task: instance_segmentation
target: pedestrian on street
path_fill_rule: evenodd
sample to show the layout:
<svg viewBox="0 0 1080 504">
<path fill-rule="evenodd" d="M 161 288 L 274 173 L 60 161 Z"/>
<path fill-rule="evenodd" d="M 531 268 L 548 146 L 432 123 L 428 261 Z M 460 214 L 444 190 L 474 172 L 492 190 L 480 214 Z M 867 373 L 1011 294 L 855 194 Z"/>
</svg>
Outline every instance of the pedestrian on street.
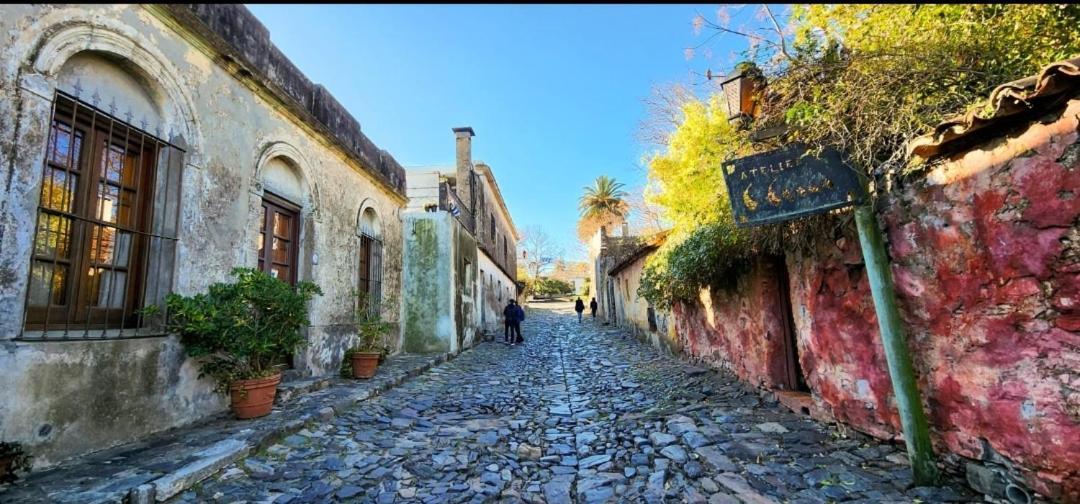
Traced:
<svg viewBox="0 0 1080 504">
<path fill-rule="evenodd" d="M 513 344 L 514 341 L 511 336 L 515 329 L 515 325 L 517 317 L 516 303 L 514 299 L 510 299 L 503 311 L 504 323 L 504 343 L 509 344 Z"/>
<path fill-rule="evenodd" d="M 523 344 L 524 341 L 521 332 L 521 324 L 525 319 L 525 313 L 521 305 L 515 302 L 514 306 L 515 310 L 515 320 L 513 330 L 516 334 L 516 339 L 515 344 Z"/>
<path fill-rule="evenodd" d="M 576 301 L 575 306 L 575 310 L 578 315 L 579 323 L 583 322 L 582 321 L 582 317 L 585 307 L 583 302 L 579 296 Z"/>
<path fill-rule="evenodd" d="M 597 301 L 595 297 L 593 297 L 590 303 L 590 307 L 592 318 L 596 319 L 597 308 L 598 310 L 598 305 Z"/>
</svg>

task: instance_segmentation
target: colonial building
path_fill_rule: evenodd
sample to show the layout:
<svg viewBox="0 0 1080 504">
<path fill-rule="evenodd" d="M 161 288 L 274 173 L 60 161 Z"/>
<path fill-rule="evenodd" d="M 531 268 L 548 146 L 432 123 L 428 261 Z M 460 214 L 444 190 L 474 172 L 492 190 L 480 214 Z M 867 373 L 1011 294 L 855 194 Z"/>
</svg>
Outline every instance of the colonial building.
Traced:
<svg viewBox="0 0 1080 504">
<path fill-rule="evenodd" d="M 292 357 L 293 376 L 336 374 L 344 350 L 354 341 L 352 292 L 357 289 L 394 296 L 399 292 L 402 242 L 399 211 L 406 204 L 404 168 L 365 136 L 358 123 L 325 88 L 308 80 L 270 41 L 269 32 L 241 5 L 50 5 L 0 6 L 0 30 L 7 34 L 0 45 L 0 275 L 0 440 L 27 445 L 39 467 L 224 411 L 228 399 L 213 392 L 174 337 L 162 334 L 136 313 L 139 308 L 160 303 L 167 292 L 192 294 L 228 277 L 232 267 L 257 267 L 289 283 L 311 279 L 325 291 L 310 306 L 309 345 Z M 396 323 L 400 310 L 395 306 L 384 308 L 383 317 Z"/>
<path fill-rule="evenodd" d="M 405 244 L 404 286 L 404 346 L 409 352 L 457 352 L 472 345 L 483 334 L 501 331 L 503 306 L 518 295 L 516 249 L 519 236 L 490 167 L 483 163 L 472 161 L 471 144 L 474 133 L 470 127 L 454 128 L 456 143 L 456 167 L 414 168 L 407 171 L 408 208 L 403 212 Z"/>
</svg>

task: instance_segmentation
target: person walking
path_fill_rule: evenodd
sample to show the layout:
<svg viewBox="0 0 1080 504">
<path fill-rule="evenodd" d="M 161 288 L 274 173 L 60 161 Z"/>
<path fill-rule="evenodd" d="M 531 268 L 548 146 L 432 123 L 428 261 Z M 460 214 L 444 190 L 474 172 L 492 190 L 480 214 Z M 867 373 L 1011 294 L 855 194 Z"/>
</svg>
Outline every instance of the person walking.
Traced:
<svg viewBox="0 0 1080 504">
<path fill-rule="evenodd" d="M 596 319 L 597 308 L 598 310 L 598 305 L 597 301 L 595 297 L 593 297 L 590 303 L 590 307 L 592 318 Z"/>
<path fill-rule="evenodd" d="M 576 313 L 577 311 L 579 323 L 583 322 L 582 321 L 582 317 L 585 307 L 583 302 L 580 297 L 576 299 L 575 308 Z"/>
<path fill-rule="evenodd" d="M 525 313 L 521 305 L 515 302 L 514 306 L 515 310 L 515 318 L 514 325 L 512 329 L 516 333 L 516 337 L 515 344 L 523 344 L 524 341 L 521 332 L 521 324 L 525 319 Z"/>
<path fill-rule="evenodd" d="M 512 334 L 515 329 L 515 325 L 517 317 L 517 311 L 515 307 L 516 302 L 512 299 L 510 299 L 505 307 L 503 311 L 504 323 L 504 344 L 513 344 Z"/>
</svg>

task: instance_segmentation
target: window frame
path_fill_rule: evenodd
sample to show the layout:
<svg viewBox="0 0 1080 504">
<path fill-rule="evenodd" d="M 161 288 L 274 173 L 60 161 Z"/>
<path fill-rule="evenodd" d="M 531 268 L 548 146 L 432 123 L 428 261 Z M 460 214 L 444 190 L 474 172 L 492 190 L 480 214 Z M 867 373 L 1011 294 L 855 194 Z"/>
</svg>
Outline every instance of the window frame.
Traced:
<svg viewBox="0 0 1080 504">
<path fill-rule="evenodd" d="M 289 267 L 288 279 L 282 281 L 295 286 L 299 275 L 300 228 L 302 224 L 302 216 L 301 207 L 290 201 L 269 191 L 264 191 L 261 203 L 262 209 L 262 217 L 259 232 L 262 242 L 262 248 L 257 250 L 256 268 L 273 276 L 272 269 L 275 264 Z M 274 233 L 273 217 L 275 213 L 288 216 L 292 223 L 287 239 L 291 249 L 285 254 L 287 263 L 274 262 L 273 257 L 273 239 L 286 239 Z"/>
<path fill-rule="evenodd" d="M 56 90 L 48 119 L 48 127 L 29 263 L 22 329 L 17 339 L 36 340 L 69 339 L 90 339 L 90 330 L 102 330 L 94 339 L 124 339 L 124 330 L 135 329 L 133 337 L 149 336 L 140 332 L 146 322 L 139 311 L 148 296 L 150 258 L 159 270 L 168 252 L 160 240 L 176 241 L 176 237 L 154 233 L 154 226 L 167 227 L 160 221 L 168 216 L 170 193 L 179 188 L 171 187 L 173 153 L 183 156 L 183 150 L 67 93 Z M 49 276 L 44 306 L 33 303 L 36 270 L 41 267 L 42 277 Z M 60 303 L 54 304 L 58 267 L 65 267 Z M 62 134 L 68 135 L 66 159 L 54 158 Z M 56 209 L 56 176 L 63 173 L 60 189 L 67 192 Z M 53 232 L 51 222 L 67 222 Z M 121 273 L 123 286 L 116 289 Z M 108 155 L 119 151 L 119 158 Z M 102 306 L 101 295 L 108 296 Z M 121 265 L 117 259 L 126 254 Z"/>
</svg>

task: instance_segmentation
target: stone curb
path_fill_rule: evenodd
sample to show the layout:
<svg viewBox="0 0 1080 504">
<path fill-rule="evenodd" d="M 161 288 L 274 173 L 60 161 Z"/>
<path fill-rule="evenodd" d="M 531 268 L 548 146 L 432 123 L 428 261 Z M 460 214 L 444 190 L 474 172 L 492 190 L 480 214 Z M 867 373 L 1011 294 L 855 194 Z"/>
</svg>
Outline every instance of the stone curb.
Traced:
<svg viewBox="0 0 1080 504">
<path fill-rule="evenodd" d="M 331 401 L 315 414 L 306 413 L 276 426 L 248 434 L 225 439 L 200 452 L 200 458 L 174 471 L 127 491 L 127 502 L 134 504 L 147 504 L 164 501 L 190 488 L 201 481 L 215 474 L 221 469 L 248 454 L 265 448 L 282 438 L 302 429 L 311 422 L 318 420 L 326 421 L 344 412 L 359 403 L 378 396 L 430 370 L 436 366 L 454 359 L 459 355 L 483 343 L 479 343 L 456 354 L 448 353 L 436 355 L 423 364 L 395 376 L 375 387 L 344 398 Z"/>
</svg>

